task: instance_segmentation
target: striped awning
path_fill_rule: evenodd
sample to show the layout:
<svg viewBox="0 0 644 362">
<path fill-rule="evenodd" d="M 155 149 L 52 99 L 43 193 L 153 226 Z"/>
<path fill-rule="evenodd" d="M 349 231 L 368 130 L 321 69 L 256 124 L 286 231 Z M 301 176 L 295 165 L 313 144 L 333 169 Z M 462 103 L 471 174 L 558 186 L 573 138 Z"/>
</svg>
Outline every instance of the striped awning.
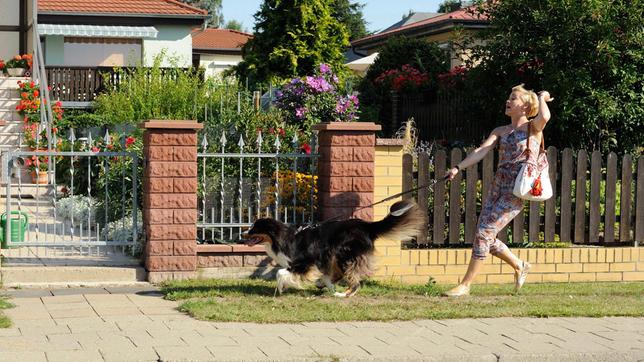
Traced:
<svg viewBox="0 0 644 362">
<path fill-rule="evenodd" d="M 38 31 L 40 35 L 59 35 L 70 36 L 93 37 L 105 37 L 128 38 L 157 38 L 158 31 L 155 27 L 149 26 L 114 26 L 92 25 L 53 24 L 38 24 Z"/>
</svg>

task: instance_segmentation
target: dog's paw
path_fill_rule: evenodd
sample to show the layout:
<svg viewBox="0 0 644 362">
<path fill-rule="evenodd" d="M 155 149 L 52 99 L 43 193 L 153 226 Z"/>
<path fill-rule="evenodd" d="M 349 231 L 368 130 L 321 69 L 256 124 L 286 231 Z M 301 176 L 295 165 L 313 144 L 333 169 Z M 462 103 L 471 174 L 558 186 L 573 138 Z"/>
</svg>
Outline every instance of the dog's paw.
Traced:
<svg viewBox="0 0 644 362">
<path fill-rule="evenodd" d="M 335 292 L 334 295 L 336 297 L 342 298 L 346 298 L 347 297 L 347 293 L 345 292 L 339 293 L 341 292 Z"/>
</svg>

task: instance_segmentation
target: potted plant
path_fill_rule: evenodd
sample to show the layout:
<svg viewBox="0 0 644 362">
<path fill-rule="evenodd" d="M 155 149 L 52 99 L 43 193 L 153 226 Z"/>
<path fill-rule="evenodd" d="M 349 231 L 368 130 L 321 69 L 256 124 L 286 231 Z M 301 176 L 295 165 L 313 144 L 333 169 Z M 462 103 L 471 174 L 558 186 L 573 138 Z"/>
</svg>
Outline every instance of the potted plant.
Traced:
<svg viewBox="0 0 644 362">
<path fill-rule="evenodd" d="M 32 179 L 32 184 L 48 184 L 48 175 L 47 171 L 48 167 L 49 157 L 44 155 L 40 156 L 33 155 L 25 160 L 25 164 L 31 172 L 30 174 Z"/>
<path fill-rule="evenodd" d="M 31 68 L 32 64 L 32 55 L 28 54 L 21 55 L 17 55 L 6 63 L 5 66 L 9 75 L 13 77 L 22 77 L 27 70 Z"/>
</svg>

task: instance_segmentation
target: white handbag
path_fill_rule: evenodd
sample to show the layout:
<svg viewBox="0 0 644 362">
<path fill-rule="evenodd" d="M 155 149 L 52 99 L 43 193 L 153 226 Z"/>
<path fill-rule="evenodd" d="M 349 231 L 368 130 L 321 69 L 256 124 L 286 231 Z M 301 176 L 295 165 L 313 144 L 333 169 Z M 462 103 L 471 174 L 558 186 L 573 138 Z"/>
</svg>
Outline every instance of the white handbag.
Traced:
<svg viewBox="0 0 644 362">
<path fill-rule="evenodd" d="M 533 201 L 545 201 L 553 196 L 553 190 L 550 180 L 548 162 L 544 144 L 543 135 L 541 141 L 540 150 L 535 162 L 531 160 L 530 153 L 530 140 L 532 124 L 531 121 L 528 126 L 528 135 L 526 152 L 528 152 L 528 157 L 522 166 L 515 181 L 513 192 L 514 195 L 522 199 Z"/>
</svg>

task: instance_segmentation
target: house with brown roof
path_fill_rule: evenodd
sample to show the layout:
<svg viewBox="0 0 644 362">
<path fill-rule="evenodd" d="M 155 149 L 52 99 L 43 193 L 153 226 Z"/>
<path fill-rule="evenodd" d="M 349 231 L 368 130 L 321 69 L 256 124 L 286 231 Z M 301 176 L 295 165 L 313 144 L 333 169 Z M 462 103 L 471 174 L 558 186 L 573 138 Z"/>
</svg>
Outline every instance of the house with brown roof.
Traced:
<svg viewBox="0 0 644 362">
<path fill-rule="evenodd" d="M 423 39 L 427 41 L 434 41 L 443 46 L 448 46 L 449 42 L 455 39 L 458 30 L 465 35 L 473 33 L 489 27 L 489 23 L 486 17 L 476 13 L 474 7 L 467 7 L 449 13 L 439 14 L 430 14 L 424 19 L 414 22 L 406 21 L 386 29 L 381 32 L 374 34 L 355 40 L 351 44 L 351 50 L 366 57 L 377 52 L 379 48 L 385 44 L 387 40 L 394 36 L 403 36 Z M 461 65 L 468 54 L 452 51 L 451 58 L 451 65 L 456 66 Z"/>
<path fill-rule="evenodd" d="M 101 66 L 112 67 L 117 66 L 150 65 L 153 59 L 162 52 L 176 59 L 178 67 L 189 67 L 192 62 L 192 32 L 195 27 L 203 26 L 208 16 L 207 12 L 175 0 L 38 0 L 38 22 L 37 27 L 44 50 L 45 66 L 77 66 L 94 67 Z"/>
<path fill-rule="evenodd" d="M 254 36 L 250 34 L 230 29 L 201 29 L 195 30 L 192 35 L 193 59 L 193 66 L 205 69 L 205 73 L 206 77 L 210 77 L 217 76 L 225 70 L 236 65 L 242 61 L 242 48 L 245 43 Z"/>
</svg>

